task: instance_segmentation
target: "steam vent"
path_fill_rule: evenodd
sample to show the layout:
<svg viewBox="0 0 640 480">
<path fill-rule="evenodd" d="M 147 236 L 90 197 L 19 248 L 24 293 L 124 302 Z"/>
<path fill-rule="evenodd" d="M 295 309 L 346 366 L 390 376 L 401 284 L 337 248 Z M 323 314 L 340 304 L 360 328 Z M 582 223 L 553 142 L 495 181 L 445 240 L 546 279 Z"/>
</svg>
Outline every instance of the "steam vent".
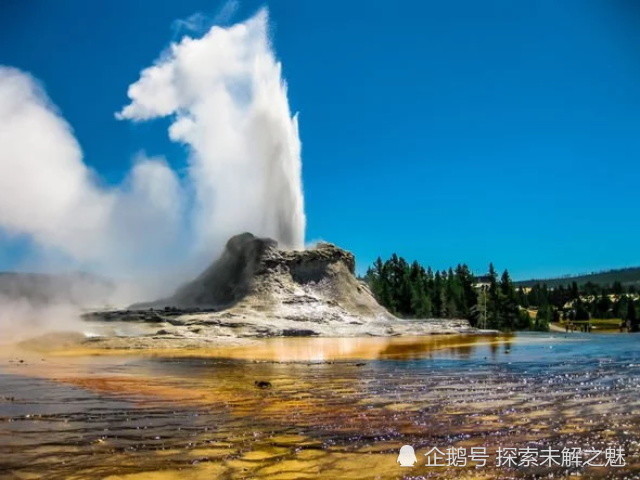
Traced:
<svg viewBox="0 0 640 480">
<path fill-rule="evenodd" d="M 377 302 L 366 285 L 355 277 L 355 260 L 352 254 L 329 243 L 320 243 L 313 248 L 296 251 L 278 249 L 277 241 L 267 238 L 259 238 L 250 233 L 243 233 L 229 239 L 222 256 L 194 280 L 182 286 L 169 298 L 133 305 L 125 312 L 102 312 L 96 315 L 103 320 L 135 320 L 149 322 L 168 322 L 172 328 L 162 330 L 163 334 L 179 333 L 177 328 L 198 326 L 199 335 L 248 337 L 279 336 L 361 336 L 422 335 L 432 333 L 458 333 L 472 330 L 466 320 L 401 320 L 392 315 Z"/>
</svg>

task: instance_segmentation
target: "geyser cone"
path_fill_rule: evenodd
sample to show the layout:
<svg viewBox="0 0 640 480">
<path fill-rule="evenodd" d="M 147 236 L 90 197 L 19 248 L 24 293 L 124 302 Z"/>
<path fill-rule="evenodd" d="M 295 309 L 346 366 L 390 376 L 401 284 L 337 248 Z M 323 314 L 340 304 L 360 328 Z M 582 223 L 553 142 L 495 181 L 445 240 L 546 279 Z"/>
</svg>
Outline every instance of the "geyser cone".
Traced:
<svg viewBox="0 0 640 480">
<path fill-rule="evenodd" d="M 352 254 L 329 243 L 322 243 L 313 248 L 305 250 L 281 250 L 274 240 L 244 233 L 230 238 L 222 255 L 197 278 L 181 287 L 170 298 L 131 307 L 139 311 L 107 314 L 108 319 L 127 319 L 170 323 L 171 328 L 162 330 L 163 334 L 183 335 L 182 327 L 196 328 L 198 335 L 219 336 L 346 336 L 445 333 L 470 331 L 467 320 L 445 320 L 413 321 L 397 319 L 377 303 L 367 286 L 354 276 L 355 260 Z M 161 309 L 149 313 L 149 308 Z M 206 334 L 201 327 L 208 327 Z"/>
</svg>

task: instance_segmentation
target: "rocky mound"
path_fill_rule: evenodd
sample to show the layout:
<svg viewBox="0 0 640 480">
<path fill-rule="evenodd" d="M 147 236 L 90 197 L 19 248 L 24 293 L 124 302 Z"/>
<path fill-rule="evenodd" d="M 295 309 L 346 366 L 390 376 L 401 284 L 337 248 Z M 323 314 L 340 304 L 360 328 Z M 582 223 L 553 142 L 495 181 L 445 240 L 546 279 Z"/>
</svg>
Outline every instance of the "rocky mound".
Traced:
<svg viewBox="0 0 640 480">
<path fill-rule="evenodd" d="M 221 257 L 208 268 L 197 278 L 181 287 L 169 298 L 147 303 L 135 304 L 131 309 L 149 309 L 186 310 L 201 309 L 221 311 L 231 309 L 278 317 L 318 321 L 327 316 L 341 316 L 393 318 L 373 297 L 367 286 L 355 278 L 355 259 L 352 254 L 329 243 L 320 243 L 311 249 L 299 251 L 279 250 L 274 240 L 245 233 L 230 238 Z"/>
<path fill-rule="evenodd" d="M 255 278 L 269 274 L 263 267 L 263 261 L 272 252 L 276 252 L 277 243 L 270 239 L 256 237 L 248 232 L 232 237 L 227 243 L 221 257 L 210 266 L 194 280 L 180 287 L 172 297 L 152 302 L 132 305 L 132 309 L 156 308 L 201 309 L 221 310 L 231 306 L 254 291 Z"/>
<path fill-rule="evenodd" d="M 471 330 L 466 320 L 402 320 L 395 317 L 377 303 L 367 286 L 355 277 L 355 260 L 352 254 L 329 243 L 321 243 L 310 249 L 300 251 L 280 250 L 274 240 L 245 233 L 230 238 L 221 257 L 194 280 L 179 288 L 172 297 L 152 302 L 134 305 L 127 312 L 103 312 L 98 315 L 104 320 L 135 320 L 164 323 L 163 328 L 157 331 L 161 335 L 260 336 L 344 336 L 452 333 Z"/>
</svg>

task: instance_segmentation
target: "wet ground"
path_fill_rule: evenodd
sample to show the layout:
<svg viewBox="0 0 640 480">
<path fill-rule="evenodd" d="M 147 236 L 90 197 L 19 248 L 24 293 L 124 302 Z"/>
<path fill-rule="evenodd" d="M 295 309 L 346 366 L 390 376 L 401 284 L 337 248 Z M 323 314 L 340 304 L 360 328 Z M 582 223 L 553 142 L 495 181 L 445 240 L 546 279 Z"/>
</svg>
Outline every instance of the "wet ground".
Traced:
<svg viewBox="0 0 640 480">
<path fill-rule="evenodd" d="M 640 335 L 573 334 L 521 334 L 514 336 L 439 336 L 412 338 L 320 339 L 273 339 L 213 350 L 160 350 L 149 352 L 67 350 L 64 355 L 5 350 L 0 362 L 0 478 L 95 479 L 292 479 L 315 478 L 339 479 L 500 478 L 640 478 Z M 600 463 L 604 463 L 606 449 L 621 448 L 624 466 L 593 467 L 558 465 L 496 466 L 498 447 L 534 450 L 573 448 L 603 452 Z M 424 455 L 432 448 L 485 448 L 488 458 L 485 467 L 468 460 L 466 466 L 427 467 Z M 396 462 L 401 445 L 413 445 L 418 461 L 413 467 L 402 467 Z"/>
</svg>

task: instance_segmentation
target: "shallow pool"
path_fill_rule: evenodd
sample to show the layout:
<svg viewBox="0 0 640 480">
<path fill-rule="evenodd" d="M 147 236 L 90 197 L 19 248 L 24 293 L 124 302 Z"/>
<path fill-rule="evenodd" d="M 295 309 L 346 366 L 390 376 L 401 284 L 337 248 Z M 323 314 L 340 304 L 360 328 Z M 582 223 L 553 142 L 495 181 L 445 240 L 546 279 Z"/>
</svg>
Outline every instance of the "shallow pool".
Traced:
<svg viewBox="0 0 640 480">
<path fill-rule="evenodd" d="M 184 351 L 164 350 L 141 352 L 70 350 L 60 355 L 5 350 L 0 365 L 0 477 L 13 478 L 270 479 L 327 478 L 371 479 L 422 478 L 531 478 L 543 475 L 558 478 L 637 478 L 640 473 L 640 336 L 572 333 L 353 339 L 301 338 L 265 339 L 246 345 Z M 588 449 L 606 451 L 614 446 L 624 453 L 624 466 L 530 465 L 496 465 L 499 449 Z M 471 448 L 485 448 L 488 458 L 484 467 L 470 461 L 465 465 L 426 466 L 425 454 L 434 448 L 471 452 Z M 414 447 L 417 461 L 413 467 L 400 467 L 396 461 L 402 444 Z"/>
</svg>

